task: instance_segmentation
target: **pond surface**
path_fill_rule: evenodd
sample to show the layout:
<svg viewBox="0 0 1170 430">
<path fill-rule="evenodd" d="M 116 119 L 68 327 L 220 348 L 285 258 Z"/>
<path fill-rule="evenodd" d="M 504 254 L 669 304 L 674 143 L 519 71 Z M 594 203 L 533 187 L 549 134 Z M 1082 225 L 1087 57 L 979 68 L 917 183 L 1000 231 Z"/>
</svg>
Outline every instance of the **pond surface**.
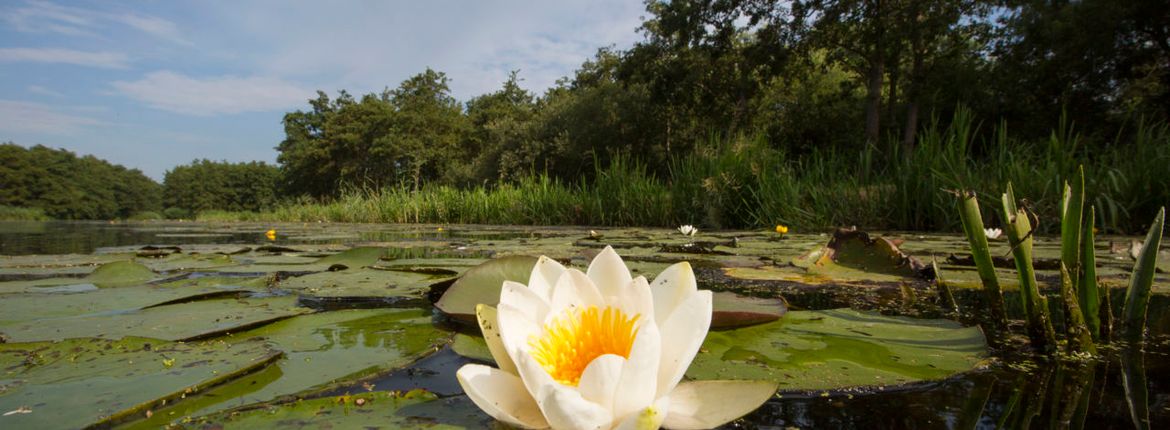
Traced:
<svg viewBox="0 0 1170 430">
<path fill-rule="evenodd" d="M 674 262 L 689 261 L 696 269 L 700 287 L 719 292 L 715 313 L 727 316 L 709 336 L 687 377 L 695 379 L 769 379 L 780 383 L 780 393 L 729 428 L 1166 428 L 1170 423 L 1170 323 L 1167 274 L 1157 274 L 1149 320 L 1152 336 L 1143 353 L 1108 347 L 1098 359 L 1047 360 L 1027 355 L 1017 340 L 1006 351 L 988 351 L 981 331 L 973 327 L 975 275 L 962 261 L 966 242 L 959 236 L 900 232 L 874 235 L 891 238 L 916 260 L 941 262 L 942 277 L 954 287 L 961 313 L 943 307 L 931 280 L 874 265 L 827 270 L 803 263 L 829 240 L 828 234 L 778 234 L 761 231 L 720 231 L 687 238 L 672 230 L 494 226 L 216 223 L 0 222 L 0 377 L 0 428 L 76 428 L 89 426 L 129 428 L 317 427 L 323 422 L 339 426 L 480 428 L 494 425 L 463 394 L 453 374 L 463 363 L 492 363 L 476 326 L 460 322 L 459 312 L 432 305 L 440 296 L 461 290 L 451 282 L 505 256 L 546 255 L 582 269 L 603 246 L 614 246 L 635 274 L 652 278 Z M 1105 237 L 1097 247 L 1103 283 L 1117 295 L 1127 279 L 1126 237 Z M 1035 255 L 1042 261 L 1060 254 L 1053 239 L 1040 237 Z M 1015 271 L 1005 268 L 1000 276 L 1010 291 Z M 1054 273 L 1041 269 L 1038 277 L 1051 288 Z M 1006 255 L 1007 244 L 993 242 L 993 255 Z"/>
</svg>

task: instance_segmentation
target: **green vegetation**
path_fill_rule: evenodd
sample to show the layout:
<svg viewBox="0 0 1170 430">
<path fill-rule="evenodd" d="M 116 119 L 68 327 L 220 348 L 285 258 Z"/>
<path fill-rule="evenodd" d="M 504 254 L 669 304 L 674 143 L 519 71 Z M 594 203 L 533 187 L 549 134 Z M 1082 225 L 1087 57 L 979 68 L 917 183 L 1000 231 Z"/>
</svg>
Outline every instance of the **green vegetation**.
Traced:
<svg viewBox="0 0 1170 430">
<path fill-rule="evenodd" d="M 1062 187 L 1082 164 L 1091 180 L 1083 185 L 1104 232 L 1144 232 L 1145 223 L 1170 197 L 1170 182 L 1157 180 L 1170 162 L 1170 62 L 1170 47 L 1164 42 L 1170 10 L 1164 2 L 1091 0 L 1071 2 L 959 0 L 835 1 L 696 0 L 651 2 L 640 30 L 644 37 L 627 50 L 604 48 L 542 95 L 524 90 L 519 72 L 514 72 L 498 90 L 463 102 L 451 96 L 448 76 L 429 68 L 378 94 L 318 93 L 306 109 L 285 114 L 284 138 L 277 146 L 278 173 L 267 165 L 198 161 L 167 173 L 166 218 L 631 225 L 697 224 L 704 228 L 740 228 L 786 224 L 806 228 L 846 225 L 913 230 L 960 230 L 945 189 L 962 189 L 993 197 L 1009 180 L 1046 221 L 1036 226 L 1043 233 L 1077 234 L 1050 221 L 1061 214 Z M 53 218 L 125 217 L 104 212 L 57 210 L 53 203 L 22 200 L 0 204 L 43 208 Z"/>
<path fill-rule="evenodd" d="M 17 207 L 4 205 L 0 205 L 0 220 L 25 221 L 44 221 L 50 219 L 41 208 L 35 208 Z"/>
<path fill-rule="evenodd" d="M 12 143 L 0 144 L 0 185 L 0 206 L 39 209 L 44 216 L 59 219 L 103 219 L 126 218 L 143 211 L 156 211 L 160 209 L 161 187 L 138 170 L 111 164 L 92 156 L 79 157 L 69 151 L 54 149 L 39 145 L 27 149 Z M 3 219 L 26 219 L 37 216 L 36 209 L 25 211 L 5 209 L 0 214 Z"/>
<path fill-rule="evenodd" d="M 1127 156 L 1115 151 L 1076 153 L 1055 149 L 1063 144 L 1049 140 L 1028 142 L 1010 138 L 1002 127 L 979 134 L 972 119 L 962 110 L 947 128 L 936 124 L 926 128 L 912 153 L 889 160 L 873 151 L 827 152 L 796 157 L 770 147 L 764 137 L 743 137 L 714 141 L 704 149 L 668 164 L 669 175 L 655 175 L 647 165 L 619 156 L 603 167 L 596 161 L 588 179 L 566 180 L 544 173 L 495 184 L 466 187 L 438 184 L 423 185 L 417 192 L 405 187 L 389 187 L 379 190 L 350 190 L 335 199 L 320 202 L 306 198 L 283 204 L 266 213 L 200 213 L 199 220 L 239 220 L 520 224 L 677 226 L 681 223 L 723 228 L 789 225 L 807 229 L 847 225 L 879 229 L 960 230 L 952 196 L 942 191 L 949 189 L 975 190 L 981 196 L 999 195 L 1003 183 L 1012 182 L 1021 195 L 1039 196 L 1029 207 L 1046 220 L 1036 227 L 1043 233 L 1059 232 L 1059 200 L 1047 196 L 1061 196 L 1062 183 L 1051 178 L 1071 177 L 1077 165 L 1084 164 L 1088 179 L 1085 186 L 1098 210 L 1098 225 L 1106 232 L 1142 231 L 1160 203 L 1170 199 L 1170 184 L 1143 179 L 1157 177 L 1170 160 L 1170 128 L 1137 126 L 1142 141 L 1124 145 L 1137 153 Z"/>
<path fill-rule="evenodd" d="M 189 217 L 189 212 L 217 209 L 233 211 L 258 211 L 271 208 L 276 200 L 276 186 L 279 176 L 278 168 L 262 162 L 233 163 L 223 162 L 214 162 L 204 159 L 194 161 L 188 165 L 178 166 L 166 173 L 163 186 L 164 190 L 163 204 L 168 208 L 165 214 L 169 218 L 180 218 Z"/>
</svg>

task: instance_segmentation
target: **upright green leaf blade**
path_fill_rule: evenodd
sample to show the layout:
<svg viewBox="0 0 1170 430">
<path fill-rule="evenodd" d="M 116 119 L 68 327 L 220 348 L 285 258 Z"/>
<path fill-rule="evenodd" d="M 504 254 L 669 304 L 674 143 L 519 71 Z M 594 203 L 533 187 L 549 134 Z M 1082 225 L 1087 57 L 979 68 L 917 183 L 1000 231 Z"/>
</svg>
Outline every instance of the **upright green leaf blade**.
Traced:
<svg viewBox="0 0 1170 430">
<path fill-rule="evenodd" d="M 1081 276 L 1078 282 L 1078 298 L 1082 314 L 1089 329 L 1095 341 L 1099 340 L 1101 331 L 1100 304 L 1101 300 L 1096 277 L 1096 265 L 1094 243 L 1095 207 L 1090 206 L 1083 227 L 1081 238 L 1082 249 L 1080 255 Z"/>
<path fill-rule="evenodd" d="M 1164 226 L 1165 208 L 1163 207 L 1155 218 L 1148 232 L 1142 249 L 1135 264 L 1126 297 L 1123 319 L 1126 326 L 1126 337 L 1132 343 L 1141 342 L 1144 330 L 1147 310 L 1150 295 L 1150 289 L 1152 285 Z"/>
</svg>

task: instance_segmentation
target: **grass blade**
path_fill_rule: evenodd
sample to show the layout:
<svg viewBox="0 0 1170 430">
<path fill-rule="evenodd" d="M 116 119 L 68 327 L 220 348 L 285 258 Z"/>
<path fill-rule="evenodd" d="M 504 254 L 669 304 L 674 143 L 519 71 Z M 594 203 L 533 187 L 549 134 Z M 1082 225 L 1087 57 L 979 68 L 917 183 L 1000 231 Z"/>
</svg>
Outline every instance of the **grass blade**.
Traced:
<svg viewBox="0 0 1170 430">
<path fill-rule="evenodd" d="M 988 338 L 994 343 L 999 343 L 1005 333 L 1007 325 L 1007 318 L 1001 290 L 992 260 L 976 195 L 973 191 L 966 191 L 960 197 L 960 216 L 962 225 L 971 249 L 973 259 L 983 286 L 984 295 L 990 315 L 985 329 L 988 333 Z"/>
<path fill-rule="evenodd" d="M 1094 240 L 1095 207 L 1090 206 L 1085 219 L 1081 236 L 1081 245 L 1080 260 L 1081 274 L 1077 291 L 1082 315 L 1094 341 L 1099 341 L 1101 337 L 1101 322 L 1100 313 L 1101 293 L 1098 287 L 1096 276 Z"/>
<path fill-rule="evenodd" d="M 1149 230 L 1142 249 L 1135 264 L 1126 296 L 1126 301 L 1123 313 L 1123 320 L 1126 327 L 1126 338 L 1133 344 L 1140 342 L 1144 332 L 1147 309 L 1157 261 L 1164 224 L 1165 208 L 1163 207 L 1155 218 Z"/>
</svg>

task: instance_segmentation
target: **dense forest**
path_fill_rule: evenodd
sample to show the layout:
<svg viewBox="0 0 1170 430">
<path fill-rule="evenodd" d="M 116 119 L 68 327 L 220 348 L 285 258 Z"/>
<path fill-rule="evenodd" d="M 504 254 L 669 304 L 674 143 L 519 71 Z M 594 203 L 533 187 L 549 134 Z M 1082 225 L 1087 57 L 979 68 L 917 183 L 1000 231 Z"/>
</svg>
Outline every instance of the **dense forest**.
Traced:
<svg viewBox="0 0 1170 430">
<path fill-rule="evenodd" d="M 193 161 L 190 165 L 178 166 L 166 172 L 163 185 L 164 192 L 162 201 L 166 209 L 166 218 L 189 218 L 200 211 L 213 210 L 244 211 L 259 211 L 272 209 L 277 201 L 276 188 L 279 177 L 279 170 L 274 166 L 261 162 L 243 162 L 239 163 L 215 162 L 205 159 Z"/>
<path fill-rule="evenodd" d="M 39 146 L 27 148 L 11 143 L 2 143 L 0 149 L 0 206 L 36 208 L 49 217 L 60 219 L 105 219 L 126 218 L 139 213 L 160 210 L 162 187 L 138 170 L 111 164 L 90 155 L 79 157 L 68 151 Z"/>
<path fill-rule="evenodd" d="M 279 167 L 197 161 L 167 172 L 164 203 L 172 217 L 212 209 L 268 212 L 267 218 L 301 220 L 626 224 L 696 223 L 710 227 L 747 227 L 783 223 L 820 227 L 844 224 L 906 229 L 955 229 L 958 223 L 944 189 L 968 188 L 994 199 L 1008 181 L 1051 215 L 1062 179 L 1084 164 L 1103 228 L 1136 232 L 1170 197 L 1170 185 L 1159 179 L 1170 161 L 1170 4 L 1164 1 L 924 0 L 729 0 L 659 1 L 647 1 L 641 40 L 628 49 L 603 48 L 555 86 L 537 95 L 523 88 L 523 71 L 515 71 L 496 91 L 461 102 L 450 95 L 450 76 L 430 68 L 378 94 L 319 93 L 305 108 L 284 115 L 285 139 L 277 145 Z M 50 212 L 54 217 L 109 217 L 105 214 Z"/>
</svg>

